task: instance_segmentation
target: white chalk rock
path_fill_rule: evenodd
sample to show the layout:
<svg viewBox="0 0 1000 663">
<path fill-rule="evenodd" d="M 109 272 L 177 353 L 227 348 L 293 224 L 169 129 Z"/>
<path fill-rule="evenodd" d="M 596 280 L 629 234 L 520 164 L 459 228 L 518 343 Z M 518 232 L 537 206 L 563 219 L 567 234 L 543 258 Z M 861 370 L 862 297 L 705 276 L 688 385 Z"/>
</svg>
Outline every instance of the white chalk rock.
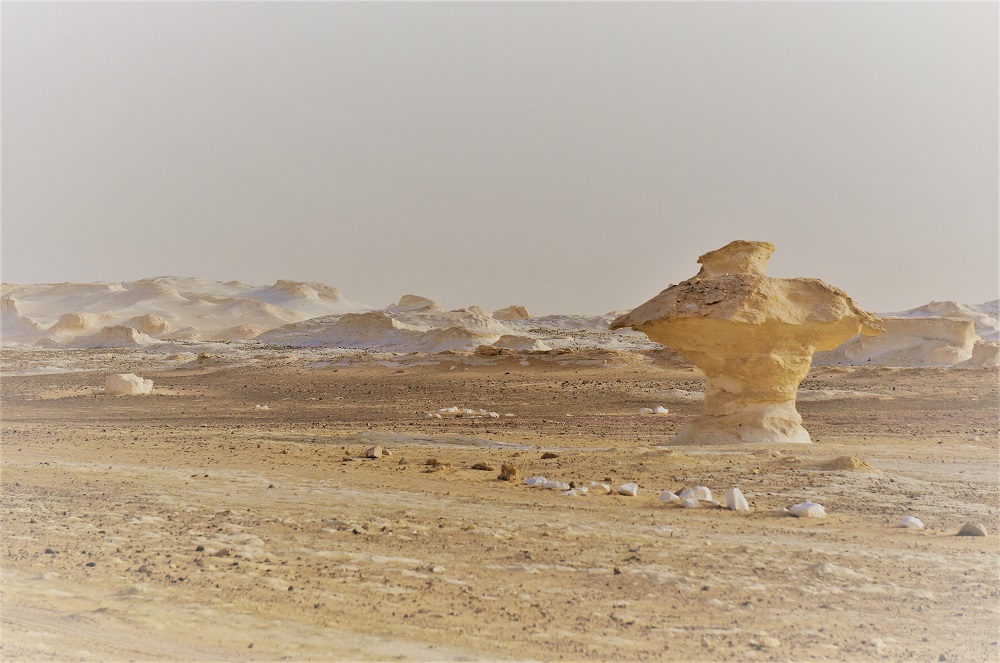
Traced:
<svg viewBox="0 0 1000 663">
<path fill-rule="evenodd" d="M 638 486 L 635 482 L 631 482 L 618 486 L 616 489 L 617 494 L 625 496 L 636 496 L 638 491 Z"/>
<path fill-rule="evenodd" d="M 738 487 L 732 487 L 727 493 L 725 497 L 725 504 L 728 509 L 740 512 L 749 512 L 750 508 L 748 502 L 743 494 Z"/>
<path fill-rule="evenodd" d="M 653 413 L 653 409 L 644 407 L 640 408 L 639 407 L 638 414 L 641 415 L 652 415 Z"/>
<path fill-rule="evenodd" d="M 489 412 L 488 415 L 491 418 L 497 419 L 501 417 L 500 416 L 499 413 L 495 412 Z"/>
<path fill-rule="evenodd" d="M 540 487 L 548 481 L 547 478 L 540 476 L 534 476 L 536 477 L 531 477 L 525 480 L 525 485 L 532 487 Z"/>
<path fill-rule="evenodd" d="M 268 410 L 270 409 L 268 405 L 264 404 L 264 405 L 260 404 L 256 404 L 254 409 L 259 411 L 260 410 Z"/>
<path fill-rule="evenodd" d="M 565 491 L 570 489 L 569 484 L 564 482 L 552 480 L 548 480 L 539 486 L 544 489 L 555 490 L 560 490 Z"/>
<path fill-rule="evenodd" d="M 515 416 L 514 413 L 506 413 L 502 416 L 507 417 L 513 417 Z"/>
<path fill-rule="evenodd" d="M 151 393 L 153 385 L 153 381 L 149 379 L 145 379 L 130 373 L 128 374 L 117 374 L 107 376 L 105 386 L 105 393 L 113 395 L 128 395 L 147 394 Z"/>
<path fill-rule="evenodd" d="M 681 498 L 681 506 L 687 508 L 697 508 L 701 505 L 700 501 L 694 498 Z"/>
<path fill-rule="evenodd" d="M 793 506 L 788 510 L 797 517 L 803 517 L 822 518 L 827 516 L 824 505 L 808 501 L 804 501 Z"/>
<path fill-rule="evenodd" d="M 574 489 L 570 489 L 561 493 L 561 495 L 566 496 L 578 496 L 578 492 Z"/>
<path fill-rule="evenodd" d="M 669 411 L 666 407 L 660 406 L 658 406 L 653 409 L 653 413 L 659 415 L 664 415 L 669 413 Z"/>
<path fill-rule="evenodd" d="M 679 502 L 682 499 L 677 495 L 670 491 L 661 491 L 659 497 L 660 501 L 667 503 Z"/>
<path fill-rule="evenodd" d="M 574 490 L 580 495 L 585 495 L 589 493 L 588 487 L 584 486 L 580 485 L 582 486 L 577 486 Z"/>
<path fill-rule="evenodd" d="M 683 489 L 679 495 L 681 499 L 693 498 L 697 500 L 708 501 L 712 501 L 713 497 L 710 488 L 703 486 L 693 486 L 695 487 Z"/>
<path fill-rule="evenodd" d="M 919 518 L 912 516 L 906 516 L 900 521 L 899 525 L 905 528 L 924 529 L 924 524 Z"/>
<path fill-rule="evenodd" d="M 597 494 L 608 494 L 612 491 L 608 484 L 599 482 L 590 482 L 590 488 Z"/>
</svg>

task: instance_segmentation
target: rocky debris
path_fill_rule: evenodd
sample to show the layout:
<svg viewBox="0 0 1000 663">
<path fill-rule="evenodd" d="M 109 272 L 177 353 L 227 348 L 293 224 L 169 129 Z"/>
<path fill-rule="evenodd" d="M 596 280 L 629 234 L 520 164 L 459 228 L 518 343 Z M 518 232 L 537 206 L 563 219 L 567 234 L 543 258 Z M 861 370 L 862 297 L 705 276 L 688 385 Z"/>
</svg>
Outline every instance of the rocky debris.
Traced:
<svg viewBox="0 0 1000 663">
<path fill-rule="evenodd" d="M 382 447 L 378 446 L 374 446 L 367 449 L 364 454 L 365 458 L 374 459 L 379 458 L 383 456 L 383 451 Z"/>
<path fill-rule="evenodd" d="M 435 458 L 432 458 L 425 461 L 425 465 L 426 467 L 425 472 L 436 472 L 453 467 L 451 463 L 443 462 Z"/>
<path fill-rule="evenodd" d="M 788 510 L 791 514 L 797 517 L 824 518 L 827 514 L 823 505 L 809 501 L 804 501 L 793 506 Z"/>
<path fill-rule="evenodd" d="M 899 524 L 901 527 L 915 529 L 924 529 L 924 524 L 919 518 L 912 516 L 907 516 L 902 518 Z"/>
<path fill-rule="evenodd" d="M 983 537 L 987 536 L 987 532 L 985 528 L 982 524 L 974 522 L 967 522 L 962 527 L 957 534 L 959 536 L 974 536 Z"/>
<path fill-rule="evenodd" d="M 750 510 L 749 504 L 740 489 L 734 486 L 727 493 L 725 499 L 725 504 L 728 509 L 739 512 L 749 512 Z"/>
<path fill-rule="evenodd" d="M 873 468 L 865 461 L 852 455 L 838 457 L 822 464 L 821 469 L 833 471 L 840 470 L 850 470 L 874 472 Z"/>
<path fill-rule="evenodd" d="M 677 351 L 706 374 L 705 412 L 673 437 L 672 444 L 715 444 L 811 442 L 795 406 L 797 388 L 810 369 L 814 351 L 831 350 L 859 333 L 871 336 L 882 331 L 878 318 L 857 306 L 845 293 L 814 278 L 780 279 L 766 276 L 765 266 L 775 247 L 771 243 L 739 240 L 699 257 L 702 268 L 696 277 L 670 287 L 646 303 L 611 322 L 610 329 L 631 328 L 646 334 L 650 339 Z"/>
<path fill-rule="evenodd" d="M 153 387 L 153 381 L 149 379 L 145 379 L 130 373 L 126 374 L 120 374 L 110 375 L 106 377 L 105 386 L 105 393 L 111 395 L 133 395 L 150 394 Z"/>
<path fill-rule="evenodd" d="M 486 462 L 478 462 L 471 466 L 471 469 L 475 470 L 488 471 L 496 471 L 496 466 Z"/>
<path fill-rule="evenodd" d="M 638 492 L 638 486 L 635 482 L 630 482 L 618 486 L 615 491 L 618 495 L 635 497 Z"/>
<path fill-rule="evenodd" d="M 501 472 L 498 476 L 499 480 L 511 482 L 518 482 L 521 478 L 521 472 L 517 467 L 511 464 L 505 463 L 501 465 Z"/>
<path fill-rule="evenodd" d="M 553 452 L 544 452 L 541 456 L 542 459 L 552 459 L 557 458 L 559 457 L 559 453 Z"/>
</svg>

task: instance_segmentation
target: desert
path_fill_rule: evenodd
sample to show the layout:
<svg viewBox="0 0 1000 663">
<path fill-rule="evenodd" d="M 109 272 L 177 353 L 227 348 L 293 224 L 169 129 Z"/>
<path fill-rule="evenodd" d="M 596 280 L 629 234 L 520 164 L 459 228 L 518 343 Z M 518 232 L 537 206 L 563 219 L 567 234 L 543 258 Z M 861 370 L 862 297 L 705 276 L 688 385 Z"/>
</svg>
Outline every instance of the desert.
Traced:
<svg viewBox="0 0 1000 663">
<path fill-rule="evenodd" d="M 476 305 L 447 312 L 431 298 L 409 294 L 382 308 L 355 303 L 329 285 L 280 281 L 271 287 L 163 276 L 126 284 L 3 285 L 2 366 L 3 563 L 1 656 L 8 661 L 127 660 L 998 660 L 1000 515 L 997 337 L 997 301 L 975 306 L 944 302 L 880 317 L 882 334 L 852 337 L 833 350 L 818 353 L 791 397 L 812 442 L 671 444 L 706 409 L 706 376 L 681 355 L 632 329 L 610 329 L 625 313 L 535 316 L 517 303 L 491 314 Z"/>
</svg>

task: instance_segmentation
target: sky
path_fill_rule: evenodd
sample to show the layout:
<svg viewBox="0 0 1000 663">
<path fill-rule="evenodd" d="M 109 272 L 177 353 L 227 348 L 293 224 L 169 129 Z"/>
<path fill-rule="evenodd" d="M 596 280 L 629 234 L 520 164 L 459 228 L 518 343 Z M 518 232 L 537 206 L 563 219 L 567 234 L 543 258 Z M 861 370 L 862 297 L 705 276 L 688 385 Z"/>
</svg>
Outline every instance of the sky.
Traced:
<svg viewBox="0 0 1000 663">
<path fill-rule="evenodd" d="M 597 313 L 633 307 L 698 271 L 697 257 L 736 239 L 771 241 L 777 247 L 767 273 L 781 277 L 815 277 L 842 288 L 869 311 L 897 311 L 940 299 L 975 304 L 1000 297 L 998 2 L 329 3 L 17 3 L 0 4 L 0 275 L 5 282 L 122 281 L 169 274 L 266 284 L 280 278 L 328 283 L 356 301 L 383 307 L 408 292 L 430 297 L 448 307 L 525 305 L 534 313 Z"/>
</svg>

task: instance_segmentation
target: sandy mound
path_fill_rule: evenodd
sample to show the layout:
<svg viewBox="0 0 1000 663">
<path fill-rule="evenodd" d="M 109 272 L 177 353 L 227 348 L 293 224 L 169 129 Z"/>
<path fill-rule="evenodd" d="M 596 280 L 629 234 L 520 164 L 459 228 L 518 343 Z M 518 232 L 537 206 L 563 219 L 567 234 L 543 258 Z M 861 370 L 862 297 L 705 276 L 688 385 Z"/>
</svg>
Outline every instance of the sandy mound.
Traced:
<svg viewBox="0 0 1000 663">
<path fill-rule="evenodd" d="M 498 320 L 517 320 L 531 318 L 532 316 L 524 306 L 512 305 L 493 312 L 492 317 Z"/>
<path fill-rule="evenodd" d="M 130 325 L 140 332 L 149 336 L 159 336 L 170 331 L 170 325 L 168 321 L 159 315 L 153 314 L 147 314 L 140 316 L 135 316 L 129 320 Z"/>
<path fill-rule="evenodd" d="M 148 346 L 159 341 L 138 331 L 134 328 L 122 325 L 106 326 L 96 334 L 76 339 L 69 343 L 67 347 L 80 348 L 119 348 Z"/>
<path fill-rule="evenodd" d="M 876 472 L 867 462 L 855 456 L 851 455 L 838 457 L 826 462 L 819 463 L 816 468 L 829 471 L 836 471 L 847 470 L 869 472 L 873 473 Z"/>
</svg>

